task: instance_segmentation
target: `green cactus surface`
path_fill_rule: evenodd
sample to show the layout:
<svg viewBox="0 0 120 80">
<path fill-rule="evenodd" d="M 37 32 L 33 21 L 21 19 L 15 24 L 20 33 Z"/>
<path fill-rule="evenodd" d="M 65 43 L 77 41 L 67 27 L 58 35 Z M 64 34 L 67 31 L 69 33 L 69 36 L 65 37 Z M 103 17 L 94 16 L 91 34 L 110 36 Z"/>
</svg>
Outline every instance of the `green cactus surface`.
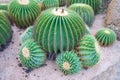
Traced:
<svg viewBox="0 0 120 80">
<path fill-rule="evenodd" d="M 90 5 L 93 9 L 96 15 L 96 13 L 98 13 L 102 4 L 101 0 L 67 0 L 67 6 L 69 6 L 75 3 L 82 3 Z"/>
<path fill-rule="evenodd" d="M 100 45 L 105 46 L 109 46 L 113 44 L 116 40 L 116 35 L 114 31 L 113 30 L 106 28 L 102 28 L 104 29 L 99 30 L 96 34 L 95 36 L 98 41 L 100 44 Z"/>
<path fill-rule="evenodd" d="M 84 67 L 89 67 L 93 66 L 98 63 L 98 62 L 100 58 L 100 48 L 97 41 L 93 36 L 89 35 L 85 35 L 80 41 L 78 49 L 79 49 L 79 56 L 82 63 Z"/>
<path fill-rule="evenodd" d="M 65 51 L 68 51 L 74 48 L 76 45 L 79 39 L 84 36 L 86 31 L 85 24 L 79 15 L 75 12 L 67 9 L 56 8 L 52 8 L 50 9 L 49 9 L 45 11 L 40 15 L 35 24 L 34 34 L 34 38 L 37 43 L 46 51 L 50 53 L 57 53 Z"/>
<path fill-rule="evenodd" d="M 91 6 L 90 6 L 86 4 L 76 3 L 77 4 L 73 4 L 68 8 L 70 9 L 77 12 L 82 18 L 88 26 L 91 26 L 94 20 L 94 12 Z"/>
<path fill-rule="evenodd" d="M 66 4 L 66 0 L 59 0 L 59 4 L 60 6 L 64 6 Z"/>
<path fill-rule="evenodd" d="M 0 12 L 0 51 L 2 51 L 5 47 L 11 40 L 12 36 L 12 32 L 9 20 L 8 19 L 3 12 Z"/>
<path fill-rule="evenodd" d="M 91 34 L 90 29 L 87 24 L 86 26 L 86 35 Z"/>
<path fill-rule="evenodd" d="M 30 39 L 28 40 L 24 43 L 22 45 L 19 52 L 19 59 L 22 64 L 23 65 L 29 69 L 34 69 L 39 67 L 43 65 L 45 61 L 46 57 L 45 53 L 36 43 L 33 39 Z"/>
<path fill-rule="evenodd" d="M 6 3 L 0 3 L 0 10 L 4 10 L 8 11 L 8 5 L 10 4 Z"/>
<path fill-rule="evenodd" d="M 43 10 L 54 7 L 58 7 L 59 5 L 59 1 L 57 0 L 43 0 L 42 3 L 42 9 L 45 9 Z"/>
<path fill-rule="evenodd" d="M 10 15 L 13 20 L 16 24 L 16 26 L 20 28 L 24 28 L 28 27 L 33 24 L 36 19 L 40 13 L 41 11 L 39 4 L 34 0 L 12 0 L 12 1 L 9 6 L 8 9 Z"/>
<path fill-rule="evenodd" d="M 68 51 L 61 54 L 59 54 L 56 60 L 56 62 L 59 68 L 63 73 L 64 71 L 64 74 L 73 74 L 77 73 L 81 70 L 82 66 L 81 62 L 80 62 L 79 58 L 76 54 L 76 53 L 72 51 L 68 52 Z"/>
<path fill-rule="evenodd" d="M 21 43 L 23 43 L 29 39 L 33 39 L 33 26 L 28 27 L 22 34 L 21 37 L 20 41 L 21 39 Z"/>
<path fill-rule="evenodd" d="M 8 12 L 9 11 L 4 10 L 0 10 L 0 12 L 4 14 L 8 19 L 11 25 L 13 25 L 13 22 Z"/>
</svg>

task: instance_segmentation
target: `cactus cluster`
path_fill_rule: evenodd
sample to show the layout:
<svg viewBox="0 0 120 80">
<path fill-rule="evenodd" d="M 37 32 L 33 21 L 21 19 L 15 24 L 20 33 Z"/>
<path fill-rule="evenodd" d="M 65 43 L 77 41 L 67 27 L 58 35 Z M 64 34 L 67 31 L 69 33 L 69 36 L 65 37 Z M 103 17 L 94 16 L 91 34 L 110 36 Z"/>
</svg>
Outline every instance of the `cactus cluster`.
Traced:
<svg viewBox="0 0 120 80">
<path fill-rule="evenodd" d="M 92 7 L 86 4 L 76 3 L 77 4 L 73 4 L 68 8 L 78 13 L 82 18 L 88 26 L 91 26 L 94 20 L 94 12 L 92 8 Z"/>
<path fill-rule="evenodd" d="M 29 39 L 32 39 L 33 37 L 33 26 L 28 27 L 22 34 L 21 37 L 21 43 L 23 43 Z"/>
<path fill-rule="evenodd" d="M 21 28 L 25 28 L 30 26 L 28 25 L 32 25 L 40 13 L 41 12 L 40 8 L 38 4 L 35 0 L 12 0 L 12 1 L 9 6 L 8 10 L 11 17 L 16 24 L 16 26 L 20 27 Z"/>
<path fill-rule="evenodd" d="M 90 5 L 93 9 L 95 13 L 99 13 L 97 12 L 99 11 L 102 4 L 101 0 L 68 0 L 67 3 L 68 7 L 69 6 L 75 3 L 82 3 Z"/>
<path fill-rule="evenodd" d="M 12 36 L 12 32 L 11 27 L 9 21 L 6 16 L 5 16 L 3 12 L 0 12 L 0 51 L 2 51 L 8 43 L 9 42 L 11 41 Z"/>
<path fill-rule="evenodd" d="M 104 29 L 99 30 L 96 34 L 95 36 L 98 41 L 100 44 L 100 45 L 104 46 L 108 46 L 112 45 L 115 41 L 116 40 L 116 36 L 115 32 L 110 29 L 106 28 L 102 28 Z"/>
<path fill-rule="evenodd" d="M 45 9 L 43 10 L 53 7 L 58 7 L 59 5 L 59 1 L 57 0 L 43 0 L 42 3 L 42 9 Z"/>
<path fill-rule="evenodd" d="M 25 66 L 30 69 L 32 69 L 42 66 L 44 64 L 46 57 L 45 53 L 37 44 L 33 39 L 30 39 L 28 40 L 24 43 L 22 45 L 19 52 L 19 58 L 21 63 Z"/>
<path fill-rule="evenodd" d="M 63 73 L 64 71 L 64 74 L 72 74 L 76 73 L 80 71 L 82 67 L 82 65 L 79 59 L 79 58 L 75 52 L 72 51 L 68 52 L 69 51 L 59 54 L 56 60 L 56 62 L 59 68 Z"/>
<path fill-rule="evenodd" d="M 100 58 L 100 48 L 97 41 L 93 36 L 89 35 L 85 35 L 80 41 L 78 49 L 79 49 L 79 53 L 80 59 L 82 63 L 83 66 L 86 67 L 90 67 L 98 63 L 98 62 Z"/>
<path fill-rule="evenodd" d="M 68 51 L 74 48 L 76 45 L 79 39 L 83 36 L 84 36 L 85 32 L 85 25 L 83 21 L 79 15 L 75 12 L 67 9 L 56 8 L 52 8 L 50 9 L 49 9 L 45 11 L 40 15 L 35 24 L 34 34 L 34 38 L 37 43 L 46 51 L 50 53 L 56 53 L 66 51 Z"/>
</svg>

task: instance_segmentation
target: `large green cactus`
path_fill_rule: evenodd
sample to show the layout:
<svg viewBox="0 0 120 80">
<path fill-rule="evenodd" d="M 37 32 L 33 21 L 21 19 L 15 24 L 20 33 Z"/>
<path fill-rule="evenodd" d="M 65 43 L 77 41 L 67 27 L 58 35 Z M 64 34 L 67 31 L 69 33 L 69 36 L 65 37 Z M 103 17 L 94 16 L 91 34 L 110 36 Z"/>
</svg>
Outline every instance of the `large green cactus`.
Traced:
<svg viewBox="0 0 120 80">
<path fill-rule="evenodd" d="M 69 51 L 66 52 L 58 55 L 58 56 L 56 60 L 56 62 L 60 70 L 66 74 L 72 74 L 76 73 L 80 71 L 82 67 L 82 65 L 80 61 L 78 56 L 77 56 L 75 52 L 72 51 L 68 52 Z"/>
<path fill-rule="evenodd" d="M 8 42 L 10 42 L 12 37 L 12 32 L 11 27 L 9 21 L 5 15 L 3 14 L 5 13 L 0 12 L 0 51 L 2 51 L 4 49 Z"/>
<path fill-rule="evenodd" d="M 104 28 L 100 30 L 95 34 L 97 35 L 95 35 L 97 40 L 98 40 L 100 44 L 104 46 L 108 46 L 112 45 L 115 41 L 116 40 L 116 36 L 115 32 L 110 29 L 106 28 Z"/>
<path fill-rule="evenodd" d="M 49 9 L 45 11 L 40 15 L 35 24 L 34 35 L 35 40 L 36 40 L 41 47 L 46 51 L 50 53 L 56 53 L 64 51 L 67 51 L 73 49 L 76 45 L 79 39 L 84 35 L 86 30 L 85 29 L 85 25 L 83 21 L 79 15 L 75 12 L 67 9 L 56 8 L 53 8 Z"/>
<path fill-rule="evenodd" d="M 42 9 L 45 9 L 43 10 L 53 7 L 58 7 L 59 5 L 59 1 L 57 0 L 43 0 L 42 3 Z"/>
<path fill-rule="evenodd" d="M 36 43 L 33 39 L 30 39 L 28 40 L 24 43 L 22 45 L 19 52 L 19 59 L 22 64 L 28 68 L 33 69 L 39 67 L 44 64 L 46 57 L 45 53 Z"/>
<path fill-rule="evenodd" d="M 0 10 L 6 10 L 7 12 L 8 9 L 8 5 L 10 4 L 6 3 L 0 3 Z"/>
<path fill-rule="evenodd" d="M 33 37 L 33 26 L 28 27 L 22 34 L 21 37 L 20 41 L 21 39 L 21 43 L 23 43 L 29 39 L 32 39 Z"/>
<path fill-rule="evenodd" d="M 99 11 L 102 4 L 102 0 L 67 0 L 67 5 L 70 6 L 71 4 L 78 3 L 82 3 L 90 5 L 94 10 L 95 13 L 99 13 L 97 12 Z"/>
<path fill-rule="evenodd" d="M 100 49 L 98 48 L 100 48 L 97 41 L 93 36 L 89 35 L 85 35 L 81 40 L 79 44 L 79 48 L 78 46 L 79 51 L 79 55 L 82 63 L 84 67 L 89 67 L 94 65 L 99 61 L 100 57 Z"/>
<path fill-rule="evenodd" d="M 16 23 L 17 27 L 24 28 L 29 27 L 29 25 L 32 25 L 40 13 L 40 8 L 38 3 L 34 0 L 14 0 L 10 3 L 9 7 L 8 11 L 9 10 L 10 17 L 11 16 L 15 23 Z"/>
<path fill-rule="evenodd" d="M 66 0 L 59 0 L 59 4 L 60 6 L 64 6 L 66 4 Z"/>
<path fill-rule="evenodd" d="M 90 6 L 86 4 L 85 4 L 75 3 L 77 4 L 73 4 L 68 8 L 70 9 L 77 12 L 82 18 L 88 26 L 91 26 L 94 20 L 94 12 L 91 6 Z"/>
</svg>

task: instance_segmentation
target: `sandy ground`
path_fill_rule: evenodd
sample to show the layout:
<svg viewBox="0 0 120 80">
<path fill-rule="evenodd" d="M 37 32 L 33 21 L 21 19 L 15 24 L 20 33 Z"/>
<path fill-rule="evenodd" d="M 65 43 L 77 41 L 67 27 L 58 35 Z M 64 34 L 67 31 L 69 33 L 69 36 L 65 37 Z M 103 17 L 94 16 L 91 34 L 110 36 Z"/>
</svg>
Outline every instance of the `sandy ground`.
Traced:
<svg viewBox="0 0 120 80">
<path fill-rule="evenodd" d="M 54 61 L 46 61 L 47 66 L 46 66 L 36 69 L 29 73 L 26 73 L 23 69 L 23 68 L 18 66 L 19 63 L 17 59 L 18 55 L 17 56 L 20 44 L 20 36 L 23 31 L 19 29 L 16 27 L 12 27 L 13 29 L 13 37 L 12 41 L 8 47 L 8 48 L 3 51 L 5 52 L 0 52 L 0 80 L 91 80 L 95 77 L 102 74 L 105 71 L 111 66 L 117 63 L 120 59 L 120 53 L 119 55 L 120 49 L 120 42 L 116 41 L 114 45 L 108 48 L 101 47 L 101 57 L 99 63 L 93 67 L 90 68 L 86 70 L 84 69 L 80 72 L 77 74 L 73 75 L 69 75 L 67 76 L 62 73 L 58 68 Z M 92 34 L 94 35 L 99 29 L 103 27 L 104 19 L 104 15 L 102 14 L 100 14 L 96 16 L 95 19 L 93 26 L 91 29 Z"/>
</svg>

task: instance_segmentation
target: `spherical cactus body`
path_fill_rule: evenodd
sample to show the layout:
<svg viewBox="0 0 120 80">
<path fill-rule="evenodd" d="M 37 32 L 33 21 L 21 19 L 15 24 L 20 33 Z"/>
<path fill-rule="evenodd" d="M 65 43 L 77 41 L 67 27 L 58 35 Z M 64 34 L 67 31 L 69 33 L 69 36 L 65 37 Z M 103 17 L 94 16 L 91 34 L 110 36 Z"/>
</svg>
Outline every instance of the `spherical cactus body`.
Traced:
<svg viewBox="0 0 120 80">
<path fill-rule="evenodd" d="M 16 26 L 20 28 L 24 28 L 28 27 L 33 24 L 36 19 L 40 13 L 41 11 L 38 3 L 34 0 L 13 0 L 10 4 L 8 10 L 11 17 L 16 24 Z"/>
<path fill-rule="evenodd" d="M 0 12 L 0 51 L 2 51 L 5 47 L 11 40 L 12 36 L 12 32 L 11 27 L 9 21 L 5 15 L 4 13 Z"/>
<path fill-rule="evenodd" d="M 58 7 L 59 5 L 59 1 L 57 0 L 43 0 L 42 3 L 42 8 L 43 10 L 54 7 Z"/>
<path fill-rule="evenodd" d="M 6 10 L 7 12 L 8 8 L 8 5 L 10 4 L 5 3 L 1 3 L 0 6 L 0 10 Z"/>
<path fill-rule="evenodd" d="M 59 8 L 59 9 L 58 9 L 53 8 L 49 9 L 45 11 L 40 15 L 35 24 L 34 35 L 35 35 L 34 37 L 35 39 L 42 48 L 43 49 L 48 52 L 51 53 L 57 53 L 65 51 L 68 51 L 74 48 L 76 45 L 79 39 L 83 36 L 84 36 L 85 32 L 85 25 L 83 21 L 77 13 L 73 11 L 67 9 L 63 9 Z"/>
<path fill-rule="evenodd" d="M 4 14 L 8 19 L 11 25 L 13 25 L 13 22 L 8 12 L 9 11 L 4 10 L 0 10 L 0 12 Z"/>
<path fill-rule="evenodd" d="M 60 6 L 64 6 L 66 4 L 66 0 L 59 0 L 59 4 Z"/>
<path fill-rule="evenodd" d="M 68 8 L 70 9 L 77 12 L 82 18 L 88 26 L 91 26 L 94 20 L 94 12 L 91 6 L 90 6 L 86 4 L 85 4 L 75 3 L 77 4 L 73 4 Z"/>
<path fill-rule="evenodd" d="M 80 61 L 78 56 L 77 56 L 75 52 L 72 51 L 68 52 L 69 51 L 66 52 L 58 55 L 58 56 L 56 60 L 56 62 L 60 70 L 66 74 L 72 74 L 76 73 L 80 71 L 82 67 L 82 65 Z"/>
<path fill-rule="evenodd" d="M 85 35 L 80 41 L 78 49 L 79 49 L 79 55 L 82 63 L 84 67 L 89 67 L 93 66 L 98 63 L 98 62 L 100 58 L 100 48 L 97 41 L 93 36 L 89 35 Z"/>
<path fill-rule="evenodd" d="M 29 69 L 34 69 L 39 67 L 43 65 L 45 61 L 46 57 L 45 53 L 36 43 L 33 39 L 30 39 L 28 40 L 24 43 L 22 45 L 19 52 L 19 59 L 22 64 L 23 65 Z"/>
<path fill-rule="evenodd" d="M 104 46 L 108 46 L 112 45 L 115 41 L 116 40 L 116 36 L 115 32 L 110 29 L 106 28 L 103 28 L 105 29 L 102 29 L 97 32 L 95 36 L 96 36 L 96 38 L 100 44 L 100 45 Z"/>
<path fill-rule="evenodd" d="M 22 34 L 21 37 L 21 43 L 23 43 L 29 39 L 32 39 L 33 37 L 33 26 L 28 27 Z"/>
<path fill-rule="evenodd" d="M 68 0 L 67 2 L 67 6 L 69 6 L 75 3 L 82 3 L 90 5 L 93 9 L 96 15 L 96 13 L 98 13 L 102 4 L 101 0 Z"/>
</svg>

